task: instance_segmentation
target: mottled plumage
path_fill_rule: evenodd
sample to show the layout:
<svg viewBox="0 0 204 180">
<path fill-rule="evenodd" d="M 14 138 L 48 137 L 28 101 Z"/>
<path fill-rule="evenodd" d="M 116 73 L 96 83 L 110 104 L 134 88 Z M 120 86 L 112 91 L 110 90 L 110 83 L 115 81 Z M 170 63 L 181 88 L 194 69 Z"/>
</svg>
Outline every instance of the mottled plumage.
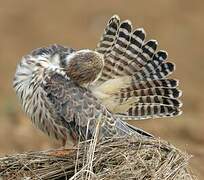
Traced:
<svg viewBox="0 0 204 180">
<path fill-rule="evenodd" d="M 64 143 L 69 142 L 77 143 L 80 140 L 92 139 L 98 126 L 99 128 L 98 140 L 111 136 L 130 135 L 141 136 L 145 137 L 150 135 L 142 130 L 127 124 L 123 119 L 144 119 L 157 117 L 174 116 L 180 114 L 181 103 L 178 99 L 182 93 L 177 89 L 178 83 L 176 80 L 166 78 L 174 71 L 174 66 L 171 62 L 166 62 L 167 54 L 165 51 L 156 51 L 157 43 L 155 40 L 150 40 L 144 43 L 145 33 L 143 29 L 139 29 L 133 30 L 130 21 L 120 21 L 119 16 L 113 16 L 110 20 L 98 45 L 96 50 L 75 50 L 58 45 L 52 45 L 48 47 L 36 49 L 29 54 L 23 57 L 17 68 L 14 80 L 14 89 L 21 102 L 23 109 L 37 127 L 50 136 L 60 140 Z"/>
</svg>

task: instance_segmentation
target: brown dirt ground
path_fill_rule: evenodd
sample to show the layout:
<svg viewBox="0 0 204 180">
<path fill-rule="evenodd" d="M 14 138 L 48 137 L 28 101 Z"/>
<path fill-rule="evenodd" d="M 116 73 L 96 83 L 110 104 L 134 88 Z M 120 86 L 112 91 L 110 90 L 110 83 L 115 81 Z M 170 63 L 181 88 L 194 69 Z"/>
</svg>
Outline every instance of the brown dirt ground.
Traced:
<svg viewBox="0 0 204 180">
<path fill-rule="evenodd" d="M 0 106 L 0 155 L 4 154 L 57 147 L 59 144 L 53 141 L 37 130 L 32 125 L 27 119 L 20 108 L 12 88 L 12 79 L 17 63 L 22 56 L 34 48 L 56 43 L 77 48 L 94 48 L 104 27 L 109 17 L 114 14 L 119 14 L 122 19 L 130 19 L 136 27 L 144 27 L 147 33 L 148 38 L 156 38 L 159 42 L 159 47 L 168 51 L 170 59 L 177 64 L 177 69 L 173 76 L 180 79 L 180 87 L 183 91 L 183 95 L 182 99 L 184 103 L 183 109 L 184 113 L 182 116 L 170 119 L 169 118 L 132 123 L 147 130 L 152 133 L 170 142 L 185 151 L 193 155 L 191 162 L 193 170 L 199 179 L 204 179 L 204 136 L 203 132 L 204 124 L 204 95 L 203 74 L 204 64 L 204 53 L 203 49 L 204 39 L 203 33 L 204 29 L 203 21 L 204 13 L 203 9 L 204 5 L 204 1 L 200 0 L 195 1 L 177 0 L 165 1 L 161 0 L 153 1 L 125 1 L 121 0 L 87 1 L 69 1 L 64 0 L 58 1 L 41 0 L 31 1 L 24 0 L 18 1 L 6 1 L 0 0 Z"/>
</svg>

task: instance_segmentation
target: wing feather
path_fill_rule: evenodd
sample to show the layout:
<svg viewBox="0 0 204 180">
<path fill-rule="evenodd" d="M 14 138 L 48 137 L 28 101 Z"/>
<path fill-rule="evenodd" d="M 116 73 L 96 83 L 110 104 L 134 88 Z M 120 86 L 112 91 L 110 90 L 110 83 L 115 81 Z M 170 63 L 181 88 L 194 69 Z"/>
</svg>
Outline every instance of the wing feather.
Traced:
<svg viewBox="0 0 204 180">
<path fill-rule="evenodd" d="M 75 83 L 73 81 L 69 80 L 61 75 L 56 73 L 47 77 L 43 83 L 42 87 L 46 92 L 46 94 L 64 125 L 68 130 L 72 137 L 75 136 L 79 140 L 84 140 L 91 139 L 94 137 L 98 123 L 100 127 L 99 130 L 99 139 L 116 135 L 121 135 L 134 133 L 138 135 L 143 135 L 150 136 L 149 134 L 139 129 L 137 133 L 137 128 L 134 130 L 130 129 L 126 124 L 119 119 L 114 118 L 112 114 L 98 101 L 96 97 L 94 97 L 90 91 L 85 88 L 79 86 Z"/>
</svg>

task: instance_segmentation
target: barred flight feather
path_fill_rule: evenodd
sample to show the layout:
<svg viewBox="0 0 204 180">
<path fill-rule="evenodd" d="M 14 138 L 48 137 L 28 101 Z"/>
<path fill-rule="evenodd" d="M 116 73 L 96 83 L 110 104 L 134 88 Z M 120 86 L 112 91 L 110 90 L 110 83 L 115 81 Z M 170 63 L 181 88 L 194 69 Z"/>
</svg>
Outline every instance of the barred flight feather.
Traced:
<svg viewBox="0 0 204 180">
<path fill-rule="evenodd" d="M 131 107 L 126 113 L 122 114 L 118 114 L 115 116 L 124 120 L 141 120 L 153 118 L 171 117 L 178 115 L 179 115 L 183 112 L 173 106 L 166 105 L 150 104 L 137 104 L 137 106 Z"/>
<path fill-rule="evenodd" d="M 156 95 L 172 98 L 177 98 L 181 96 L 181 91 L 175 88 L 166 88 L 158 87 L 156 88 L 151 88 L 135 90 L 123 92 L 121 92 L 117 94 L 116 95 L 120 98 L 121 102 L 122 102 L 128 98 L 136 96 L 136 97 L 152 95 Z"/>
<path fill-rule="evenodd" d="M 116 15 L 112 17 L 109 21 L 106 28 L 105 27 L 104 34 L 102 36 L 100 41 L 97 46 L 96 51 L 104 55 L 108 53 L 110 50 L 116 38 L 116 35 L 120 21 L 119 17 Z"/>
<path fill-rule="evenodd" d="M 160 50 L 156 51 L 159 43 L 155 40 L 151 40 L 145 41 L 146 34 L 143 28 L 138 28 L 133 30 L 131 22 L 127 20 L 120 22 L 120 20 L 117 16 L 113 16 L 107 26 L 100 42 L 96 50 L 104 56 L 104 68 L 100 77 L 92 89 L 93 93 L 95 89 L 102 94 L 104 93 L 104 97 L 100 100 L 116 114 L 127 118 L 140 119 L 144 119 L 154 117 L 161 117 L 178 115 L 181 111 L 180 108 L 182 104 L 178 99 L 181 95 L 181 91 L 177 89 L 178 81 L 173 79 L 166 79 L 175 69 L 175 65 L 167 60 L 168 55 L 166 51 Z M 120 77 L 128 77 L 124 83 L 120 82 L 123 78 Z M 110 31 L 113 32 L 111 38 L 105 38 L 110 35 Z M 112 83 L 115 83 L 116 89 Z M 103 87 L 110 88 L 107 90 Z M 106 86 L 102 86 L 105 82 Z M 104 44 L 109 44 L 105 46 Z"/>
</svg>

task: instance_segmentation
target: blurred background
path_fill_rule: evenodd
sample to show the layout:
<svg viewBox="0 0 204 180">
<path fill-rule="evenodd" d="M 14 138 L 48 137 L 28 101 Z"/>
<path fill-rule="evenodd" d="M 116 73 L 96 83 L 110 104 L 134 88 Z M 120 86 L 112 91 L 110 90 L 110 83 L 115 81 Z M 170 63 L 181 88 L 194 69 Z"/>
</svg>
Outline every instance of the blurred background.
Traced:
<svg viewBox="0 0 204 180">
<path fill-rule="evenodd" d="M 169 118 L 136 122 L 132 123 L 170 142 L 182 150 L 192 154 L 191 165 L 194 172 L 200 179 L 204 179 L 204 80 L 204 51 L 203 47 L 204 43 L 204 26 L 203 22 L 204 18 L 204 1 L 200 0 L 194 1 L 179 0 L 133 1 L 116 0 L 90 1 L 67 1 L 69 0 L 52 1 L 46 0 L 42 1 L 38 0 L 32 1 L 28 0 L 14 1 L 8 0 L 6 1 L 0 0 L 0 103 L 0 155 L 2 155 L 26 151 L 46 149 L 53 147 L 59 147 L 59 143 L 50 139 L 33 127 L 31 123 L 22 111 L 12 88 L 12 80 L 16 66 L 21 57 L 35 48 L 55 43 L 76 48 L 95 48 L 102 32 L 109 18 L 114 14 L 120 15 L 121 19 L 130 19 L 135 27 L 143 27 L 147 33 L 147 38 L 156 39 L 159 43 L 159 49 L 163 49 L 168 51 L 170 60 L 177 64 L 177 69 L 173 76 L 180 80 L 180 87 L 183 91 L 182 99 L 184 103 L 183 111 L 183 115 L 175 118 Z"/>
</svg>

